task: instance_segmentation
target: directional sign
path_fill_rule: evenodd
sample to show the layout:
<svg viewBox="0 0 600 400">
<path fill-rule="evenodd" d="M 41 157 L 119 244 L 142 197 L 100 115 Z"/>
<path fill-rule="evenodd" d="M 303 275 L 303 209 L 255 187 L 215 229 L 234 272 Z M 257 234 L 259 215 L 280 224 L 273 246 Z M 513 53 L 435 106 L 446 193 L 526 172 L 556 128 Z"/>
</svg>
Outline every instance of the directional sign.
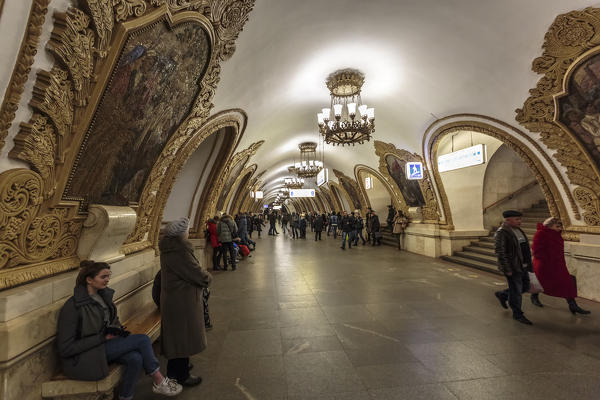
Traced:
<svg viewBox="0 0 600 400">
<path fill-rule="evenodd" d="M 412 180 L 418 180 L 423 179 L 423 166 L 421 162 L 407 162 L 406 167 L 406 173 L 407 179 Z"/>
<path fill-rule="evenodd" d="M 486 162 L 486 147 L 482 143 L 474 146 L 439 156 L 437 160 L 439 172 L 443 172 L 482 164 Z"/>
<path fill-rule="evenodd" d="M 315 190 L 313 189 L 293 189 L 289 191 L 290 198 L 309 197 L 315 197 Z"/>
</svg>

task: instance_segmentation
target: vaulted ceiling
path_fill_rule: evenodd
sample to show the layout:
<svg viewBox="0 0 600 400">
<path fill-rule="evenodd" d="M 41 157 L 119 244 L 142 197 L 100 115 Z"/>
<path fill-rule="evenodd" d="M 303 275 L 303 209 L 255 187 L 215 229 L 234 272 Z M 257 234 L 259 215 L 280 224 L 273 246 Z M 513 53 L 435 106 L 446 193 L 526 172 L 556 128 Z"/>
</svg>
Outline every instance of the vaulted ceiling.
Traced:
<svg viewBox="0 0 600 400">
<path fill-rule="evenodd" d="M 267 170 L 263 177 L 267 192 L 280 187 L 293 158 L 299 156 L 298 143 L 305 141 L 318 141 L 316 112 L 329 105 L 329 92 L 325 85 L 326 76 L 339 68 L 357 68 L 366 75 L 362 95 L 363 102 L 376 108 L 376 131 L 373 139 L 394 143 L 397 147 L 420 153 L 423 133 L 432 122 L 441 117 L 462 113 L 486 115 L 516 126 L 515 109 L 521 106 L 539 77 L 531 71 L 532 60 L 540 55 L 545 32 L 558 14 L 589 6 L 600 6 L 600 1 L 572 0 L 376 0 L 363 1 L 335 0 L 258 0 L 236 44 L 237 49 L 231 60 L 224 63 L 216 96 L 214 111 L 235 107 L 243 108 L 248 114 L 248 125 L 238 151 L 261 139 L 266 141 L 251 161 L 258 164 L 258 171 Z M 335 168 L 351 176 L 354 165 L 365 164 L 376 168 L 378 162 L 372 142 L 352 147 L 325 146 L 325 164 L 330 170 Z"/>
</svg>

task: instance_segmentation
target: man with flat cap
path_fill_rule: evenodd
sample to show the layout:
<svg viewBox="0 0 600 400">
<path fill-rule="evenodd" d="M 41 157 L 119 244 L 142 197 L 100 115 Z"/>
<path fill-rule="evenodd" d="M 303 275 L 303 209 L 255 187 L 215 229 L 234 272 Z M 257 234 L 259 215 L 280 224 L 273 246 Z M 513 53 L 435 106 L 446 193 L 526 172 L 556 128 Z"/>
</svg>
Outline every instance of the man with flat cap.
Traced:
<svg viewBox="0 0 600 400">
<path fill-rule="evenodd" d="M 498 268 L 505 275 L 509 288 L 503 291 L 499 291 L 495 293 L 502 307 L 507 309 L 509 305 L 513 313 L 513 318 L 517 321 L 529 325 L 533 324 L 524 315 L 521 307 L 522 303 L 522 293 L 527 292 L 530 286 L 529 276 L 527 270 L 531 263 L 531 252 L 528 240 L 524 232 L 520 229 L 522 213 L 512 210 L 503 211 L 504 222 L 495 233 L 495 252 L 498 259 Z"/>
</svg>

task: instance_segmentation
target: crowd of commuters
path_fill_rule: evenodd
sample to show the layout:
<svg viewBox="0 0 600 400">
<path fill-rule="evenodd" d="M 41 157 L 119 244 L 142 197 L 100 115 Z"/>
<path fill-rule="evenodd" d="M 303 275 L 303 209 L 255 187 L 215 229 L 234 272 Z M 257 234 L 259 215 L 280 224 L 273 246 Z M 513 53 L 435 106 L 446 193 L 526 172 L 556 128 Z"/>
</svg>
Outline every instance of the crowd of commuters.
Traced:
<svg viewBox="0 0 600 400">
<path fill-rule="evenodd" d="M 159 243 L 161 268 L 154 281 L 153 298 L 161 312 L 161 352 L 167 360 L 166 376 L 162 374 L 149 337 L 143 334 L 131 334 L 120 322 L 113 299 L 114 290 L 108 287 L 111 273 L 109 263 L 82 261 L 73 294 L 61 309 L 58 322 L 57 343 L 64 374 L 71 379 L 86 380 L 100 380 L 109 374 L 109 363 L 119 363 L 125 366 L 118 393 L 121 400 L 133 399 L 135 384 L 142 370 L 153 379 L 153 393 L 176 397 L 186 386 L 194 386 L 203 382 L 200 377 L 191 374 L 190 357 L 203 351 L 207 345 L 205 330 L 212 327 L 208 310 L 209 288 L 213 277 L 196 258 L 189 238 L 189 219 L 182 218 L 168 224 Z M 561 236 L 562 224 L 557 218 L 549 218 L 538 225 L 531 248 L 525 233 L 520 229 L 522 213 L 508 209 L 503 214 L 504 222 L 495 233 L 495 248 L 499 269 L 506 277 L 508 289 L 494 293 L 503 308 L 512 310 L 513 318 L 519 322 L 530 325 L 522 310 L 522 293 L 531 292 L 531 302 L 538 307 L 543 307 L 538 292 L 551 296 L 565 298 L 570 312 L 574 314 L 590 314 L 576 303 L 577 290 L 574 278 L 567 270 L 564 254 L 564 243 Z M 235 272 L 239 255 L 246 256 L 257 247 L 251 235 L 256 231 L 259 238 L 263 227 L 269 224 L 269 235 L 279 235 L 277 224 L 281 227 L 284 237 L 306 240 L 308 227 L 313 232 L 315 241 L 322 241 L 322 232 L 336 240 L 341 235 L 341 249 L 369 243 L 373 246 L 381 245 L 382 225 L 376 212 L 369 208 L 364 219 L 360 212 L 296 213 L 267 212 L 258 214 L 240 213 L 233 218 L 229 215 L 215 216 L 207 221 L 205 235 L 213 250 L 212 267 L 214 271 L 230 269 Z M 398 237 L 398 247 L 409 220 L 401 211 L 389 205 L 386 228 Z"/>
</svg>

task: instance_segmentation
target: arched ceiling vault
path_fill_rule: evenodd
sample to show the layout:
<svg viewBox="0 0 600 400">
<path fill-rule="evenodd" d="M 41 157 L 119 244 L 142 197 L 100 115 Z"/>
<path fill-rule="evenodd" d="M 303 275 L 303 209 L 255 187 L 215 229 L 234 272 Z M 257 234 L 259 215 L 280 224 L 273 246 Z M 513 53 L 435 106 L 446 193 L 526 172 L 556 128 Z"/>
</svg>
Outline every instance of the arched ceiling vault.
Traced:
<svg viewBox="0 0 600 400">
<path fill-rule="evenodd" d="M 231 60 L 222 66 L 221 79 L 214 101 L 216 110 L 239 106 L 249 114 L 248 126 L 239 148 L 261 139 L 266 141 L 252 159 L 264 173 L 265 191 L 277 188 L 275 181 L 288 175 L 287 167 L 299 153 L 297 146 L 302 141 L 318 141 L 316 112 L 329 105 L 329 93 L 324 82 L 328 74 L 340 68 L 357 68 L 366 75 L 361 99 L 375 109 L 377 127 L 371 142 L 351 147 L 324 146 L 325 165 L 352 177 L 355 164 L 363 164 L 375 168 L 378 164 L 372 140 L 393 143 L 397 148 L 420 153 L 423 134 L 432 122 L 444 116 L 460 113 L 471 113 L 489 116 L 517 127 L 514 110 L 521 107 L 538 78 L 531 70 L 531 63 L 540 53 L 545 33 L 558 14 L 590 6 L 600 7 L 600 1 L 578 0 L 506 0 L 499 2 L 472 0 L 439 1 L 377 0 L 365 2 L 341 0 L 317 1 L 280 0 L 276 1 L 258 0 L 248 22 L 236 42 L 236 51 Z"/>
</svg>

